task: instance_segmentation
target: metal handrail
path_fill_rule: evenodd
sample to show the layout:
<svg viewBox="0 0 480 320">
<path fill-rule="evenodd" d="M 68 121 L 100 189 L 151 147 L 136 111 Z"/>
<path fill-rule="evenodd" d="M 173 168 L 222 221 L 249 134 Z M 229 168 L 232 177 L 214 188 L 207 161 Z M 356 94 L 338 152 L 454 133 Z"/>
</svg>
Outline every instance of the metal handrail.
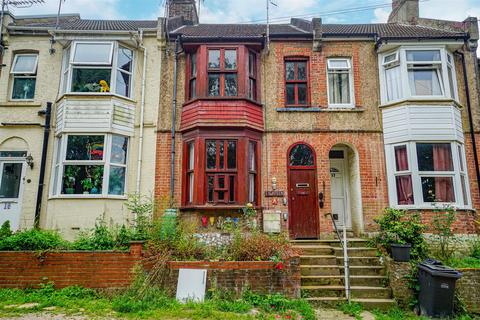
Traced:
<svg viewBox="0 0 480 320">
<path fill-rule="evenodd" d="M 347 301 L 350 302 L 350 285 L 349 276 L 350 278 L 349 269 L 348 245 L 347 239 L 346 228 L 346 222 L 345 220 L 342 228 L 343 230 L 343 240 L 342 238 L 339 231 L 334 218 L 333 217 L 332 213 L 326 213 L 325 216 L 330 216 L 336 233 L 341 245 L 343 250 L 344 264 L 344 268 L 345 290 Z"/>
</svg>

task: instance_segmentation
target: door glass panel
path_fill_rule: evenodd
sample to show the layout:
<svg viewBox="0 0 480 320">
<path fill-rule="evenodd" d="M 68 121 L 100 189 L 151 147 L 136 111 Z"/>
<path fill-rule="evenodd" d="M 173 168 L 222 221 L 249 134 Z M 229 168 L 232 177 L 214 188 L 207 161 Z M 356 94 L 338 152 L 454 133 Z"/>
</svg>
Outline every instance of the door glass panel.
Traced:
<svg viewBox="0 0 480 320">
<path fill-rule="evenodd" d="M 297 145 L 293 148 L 292 149 L 290 153 L 290 165 L 293 166 L 313 166 L 314 164 L 314 157 L 313 152 L 310 147 L 304 144 L 300 144 L 298 145 Z"/>
<path fill-rule="evenodd" d="M 0 198 L 6 198 L 10 199 L 19 197 L 19 192 L 21 179 L 22 169 L 22 163 L 4 163 L 2 170 L 0 186 Z"/>
</svg>

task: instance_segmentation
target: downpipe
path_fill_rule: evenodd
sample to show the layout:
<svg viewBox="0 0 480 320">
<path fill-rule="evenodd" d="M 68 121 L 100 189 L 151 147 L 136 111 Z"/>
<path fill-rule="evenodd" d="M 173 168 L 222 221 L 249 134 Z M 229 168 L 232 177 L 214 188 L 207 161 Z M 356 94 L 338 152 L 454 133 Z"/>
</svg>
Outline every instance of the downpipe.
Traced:
<svg viewBox="0 0 480 320">
<path fill-rule="evenodd" d="M 181 38 L 177 37 L 175 41 L 174 63 L 173 76 L 173 89 L 172 112 L 172 116 L 171 139 L 171 154 L 170 187 L 170 207 L 173 207 L 174 202 L 175 180 L 175 154 L 176 132 L 176 126 L 177 92 L 177 76 L 178 62 L 179 54 L 183 51 L 180 50 L 181 42 Z"/>
<path fill-rule="evenodd" d="M 39 115 L 45 115 L 45 119 L 44 132 L 42 152 L 38 186 L 36 204 L 35 210 L 34 225 L 35 228 L 39 228 L 42 203 L 43 194 L 44 188 L 44 183 L 46 167 L 47 154 L 51 124 L 51 117 L 52 103 L 47 101 L 47 105 L 46 109 L 38 112 Z"/>
</svg>

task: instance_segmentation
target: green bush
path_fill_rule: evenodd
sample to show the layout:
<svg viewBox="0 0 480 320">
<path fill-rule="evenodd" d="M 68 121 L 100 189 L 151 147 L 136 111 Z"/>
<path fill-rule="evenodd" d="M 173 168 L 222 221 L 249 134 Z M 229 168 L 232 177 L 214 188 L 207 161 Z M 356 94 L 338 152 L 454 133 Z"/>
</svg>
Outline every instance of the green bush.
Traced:
<svg viewBox="0 0 480 320">
<path fill-rule="evenodd" d="M 472 242 L 470 250 L 470 256 L 477 259 L 480 259 L 480 239 L 477 238 Z"/>
<path fill-rule="evenodd" d="M 0 237 L 0 250 L 5 251 L 36 251 L 60 249 L 68 248 L 68 243 L 62 239 L 62 238 L 57 232 L 53 231 L 34 229 L 12 233 L 7 232 L 2 225 L 2 234 Z"/>
<path fill-rule="evenodd" d="M 417 212 L 408 212 L 404 210 L 400 210 L 391 208 L 387 208 L 382 216 L 373 220 L 380 226 L 379 234 L 374 238 L 374 242 L 389 251 L 391 243 L 406 244 L 411 244 L 411 257 L 415 260 L 424 258 L 427 253 L 427 246 L 422 234 L 426 227 L 421 223 L 420 214 Z"/>
<path fill-rule="evenodd" d="M 120 227 L 107 227 L 103 221 L 99 221 L 93 230 L 81 232 L 75 241 L 72 243 L 71 248 L 75 250 L 95 251 L 100 250 L 128 250 L 130 241 L 135 240 L 134 231 L 131 229 L 124 226 Z"/>
</svg>

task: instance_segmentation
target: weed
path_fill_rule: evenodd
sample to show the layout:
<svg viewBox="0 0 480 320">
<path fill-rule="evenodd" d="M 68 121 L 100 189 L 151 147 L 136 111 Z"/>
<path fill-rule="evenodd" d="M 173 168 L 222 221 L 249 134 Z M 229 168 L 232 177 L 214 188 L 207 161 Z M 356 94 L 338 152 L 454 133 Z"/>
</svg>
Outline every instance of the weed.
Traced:
<svg viewBox="0 0 480 320">
<path fill-rule="evenodd" d="M 340 304 L 337 308 L 344 313 L 351 316 L 355 317 L 355 319 L 360 320 L 362 319 L 361 314 L 363 311 L 363 307 L 361 304 L 353 302 L 347 302 Z"/>
</svg>

